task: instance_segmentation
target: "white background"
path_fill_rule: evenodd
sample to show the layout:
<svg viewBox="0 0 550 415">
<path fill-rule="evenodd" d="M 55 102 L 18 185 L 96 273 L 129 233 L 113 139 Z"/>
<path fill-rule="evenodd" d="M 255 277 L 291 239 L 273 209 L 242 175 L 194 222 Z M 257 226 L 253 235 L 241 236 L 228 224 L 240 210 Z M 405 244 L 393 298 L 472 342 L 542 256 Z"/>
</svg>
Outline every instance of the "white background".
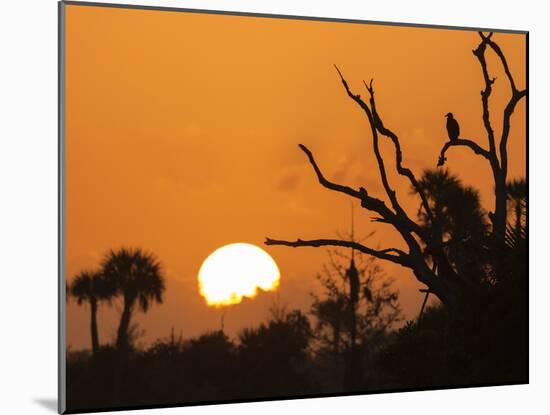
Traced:
<svg viewBox="0 0 550 415">
<path fill-rule="evenodd" d="M 57 129 L 57 5 L 55 0 L 2 1 L 0 12 L 0 413 L 52 414 L 56 405 L 57 373 Z M 545 128 L 549 106 L 549 14 L 543 1 L 482 0 L 453 2 L 439 0 L 367 1 L 340 0 L 328 2 L 301 0 L 143 1 L 139 4 L 357 19 L 519 29 L 530 30 L 530 204 L 531 340 L 530 385 L 522 386 L 336 398 L 172 409 L 139 412 L 165 414 L 199 414 L 314 413 L 335 413 L 343 410 L 370 413 L 399 412 L 446 415 L 484 412 L 508 414 L 547 412 L 549 405 L 549 316 L 550 290 L 545 235 L 549 233 L 547 209 L 550 132 Z"/>
</svg>

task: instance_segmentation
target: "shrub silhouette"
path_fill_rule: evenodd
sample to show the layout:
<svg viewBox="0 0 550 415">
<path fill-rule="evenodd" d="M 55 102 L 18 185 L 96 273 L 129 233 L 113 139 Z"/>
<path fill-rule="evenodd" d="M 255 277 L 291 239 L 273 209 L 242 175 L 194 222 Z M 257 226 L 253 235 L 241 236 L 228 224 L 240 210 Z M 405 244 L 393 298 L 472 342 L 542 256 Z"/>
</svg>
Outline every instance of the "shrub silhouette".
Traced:
<svg viewBox="0 0 550 415">
<path fill-rule="evenodd" d="M 258 327 L 243 330 L 239 336 L 239 362 L 242 393 L 248 396 L 258 396 L 293 395 L 307 393 L 309 389 L 306 373 L 306 368 L 308 360 L 308 348 L 312 333 L 308 318 L 298 310 L 294 310 L 282 316 L 278 316 L 267 323 L 263 323 Z"/>
</svg>

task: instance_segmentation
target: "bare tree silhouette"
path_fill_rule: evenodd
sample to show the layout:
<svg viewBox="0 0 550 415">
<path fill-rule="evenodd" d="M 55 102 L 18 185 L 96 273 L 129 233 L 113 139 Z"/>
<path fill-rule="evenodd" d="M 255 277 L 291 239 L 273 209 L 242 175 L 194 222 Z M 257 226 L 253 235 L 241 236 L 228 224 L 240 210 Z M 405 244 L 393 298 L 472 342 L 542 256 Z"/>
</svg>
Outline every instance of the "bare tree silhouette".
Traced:
<svg viewBox="0 0 550 415">
<path fill-rule="evenodd" d="M 494 212 L 489 215 L 493 225 L 493 233 L 497 242 L 504 242 L 507 218 L 507 191 L 506 184 L 508 169 L 508 142 L 512 115 L 519 101 L 527 95 L 527 89 L 518 89 L 505 56 L 498 44 L 492 40 L 493 33 L 486 34 L 478 32 L 482 40 L 473 53 L 479 61 L 482 70 L 485 86 L 481 93 L 481 97 L 483 113 L 482 117 L 488 140 L 489 148 L 485 149 L 472 140 L 462 139 L 448 141 L 443 147 L 438 162 L 438 166 L 444 165 L 446 158 L 446 153 L 449 148 L 455 146 L 464 146 L 468 147 L 477 154 L 488 160 L 492 169 L 495 186 L 495 205 Z M 505 73 L 510 86 L 511 96 L 503 111 L 502 117 L 501 136 L 497 147 L 497 143 L 491 120 L 491 114 L 489 106 L 489 99 L 492 92 L 492 86 L 497 79 L 489 75 L 486 58 L 487 47 L 493 50 L 499 59 Z"/>
<path fill-rule="evenodd" d="M 363 111 L 368 119 L 372 136 L 374 153 L 376 157 L 382 184 L 390 203 L 390 207 L 382 200 L 374 197 L 363 187 L 357 189 L 328 180 L 323 174 L 312 153 L 305 145 L 299 144 L 300 148 L 306 155 L 316 174 L 321 185 L 331 190 L 342 193 L 359 200 L 363 208 L 378 215 L 372 220 L 390 225 L 398 232 L 407 247 L 407 251 L 392 247 L 381 249 L 375 249 L 357 242 L 338 239 L 322 239 L 289 241 L 266 238 L 265 245 L 280 245 L 294 247 L 307 247 L 334 246 L 351 248 L 377 258 L 395 263 L 410 269 L 418 280 L 427 286 L 430 293 L 434 293 L 448 307 L 455 310 L 461 307 L 467 298 L 471 297 L 475 290 L 468 279 L 458 273 L 452 265 L 444 247 L 452 241 L 445 240 L 442 231 L 435 220 L 432 209 L 425 193 L 411 170 L 403 165 L 401 146 L 398 136 L 384 124 L 376 106 L 373 80 L 364 84 L 369 95 L 368 103 L 358 94 L 353 93 L 339 68 L 335 66 L 347 94 Z M 493 33 L 486 35 L 480 32 L 481 43 L 473 52 L 480 62 L 487 89 L 482 92 L 483 116 L 484 124 L 488 134 L 490 147 L 487 151 L 471 139 L 458 138 L 447 141 L 441 152 L 438 165 L 444 165 L 446 151 L 453 146 L 466 146 L 490 161 L 495 181 L 495 212 L 489 215 L 493 225 L 492 233 L 498 241 L 503 241 L 506 227 L 506 198 L 507 146 L 511 116 L 519 100 L 528 94 L 526 90 L 518 90 L 501 49 L 492 39 Z M 497 155 L 494 133 L 490 122 L 488 101 L 492 85 L 496 80 L 489 77 L 485 57 L 487 45 L 496 53 L 503 65 L 512 90 L 512 96 L 504 111 L 503 129 L 500 144 L 500 161 Z M 410 181 L 413 191 L 419 198 L 427 221 L 433 225 L 428 229 L 410 218 L 401 205 L 396 193 L 389 181 L 384 158 L 381 153 L 379 141 L 382 136 L 392 141 L 395 151 L 395 161 L 397 173 L 405 177 Z"/>
<path fill-rule="evenodd" d="M 68 293 L 76 299 L 78 306 L 86 302 L 90 303 L 91 316 L 91 330 L 92 352 L 95 356 L 99 349 L 99 339 L 97 321 L 97 315 L 98 303 L 103 300 L 110 301 L 116 293 L 116 286 L 105 278 L 100 272 L 90 271 L 85 270 L 78 273 L 68 288 Z"/>
<path fill-rule="evenodd" d="M 162 303 L 165 286 L 164 277 L 160 263 L 152 253 L 145 252 L 139 248 L 131 249 L 122 248 L 117 251 L 111 250 L 104 259 L 102 266 L 102 271 L 106 279 L 116 286 L 118 294 L 123 297 L 123 309 L 117 333 L 117 348 L 124 349 L 129 348 L 129 332 L 132 313 L 137 305 L 142 312 L 147 312 L 152 302 Z"/>
</svg>

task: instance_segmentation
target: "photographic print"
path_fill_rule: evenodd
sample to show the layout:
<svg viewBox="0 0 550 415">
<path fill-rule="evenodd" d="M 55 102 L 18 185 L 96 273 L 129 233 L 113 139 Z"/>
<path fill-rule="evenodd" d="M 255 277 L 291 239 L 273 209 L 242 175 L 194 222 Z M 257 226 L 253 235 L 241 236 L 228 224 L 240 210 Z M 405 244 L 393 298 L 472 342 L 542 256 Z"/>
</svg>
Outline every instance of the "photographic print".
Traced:
<svg viewBox="0 0 550 415">
<path fill-rule="evenodd" d="M 528 383 L 528 329 L 527 32 L 474 29 L 63 2 L 60 6 L 61 266 L 60 411 L 80 412 Z"/>
</svg>

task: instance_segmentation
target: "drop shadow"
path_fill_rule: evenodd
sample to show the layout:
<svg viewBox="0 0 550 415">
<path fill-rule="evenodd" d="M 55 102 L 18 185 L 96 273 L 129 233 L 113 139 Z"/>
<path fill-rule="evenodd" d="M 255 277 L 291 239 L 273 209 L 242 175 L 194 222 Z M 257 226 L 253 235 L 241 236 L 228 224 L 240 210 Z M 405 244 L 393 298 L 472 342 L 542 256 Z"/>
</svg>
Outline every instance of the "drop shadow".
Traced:
<svg viewBox="0 0 550 415">
<path fill-rule="evenodd" d="M 57 399 L 55 398 L 36 398 L 35 397 L 34 402 L 47 409 L 55 413 L 57 413 Z"/>
</svg>

